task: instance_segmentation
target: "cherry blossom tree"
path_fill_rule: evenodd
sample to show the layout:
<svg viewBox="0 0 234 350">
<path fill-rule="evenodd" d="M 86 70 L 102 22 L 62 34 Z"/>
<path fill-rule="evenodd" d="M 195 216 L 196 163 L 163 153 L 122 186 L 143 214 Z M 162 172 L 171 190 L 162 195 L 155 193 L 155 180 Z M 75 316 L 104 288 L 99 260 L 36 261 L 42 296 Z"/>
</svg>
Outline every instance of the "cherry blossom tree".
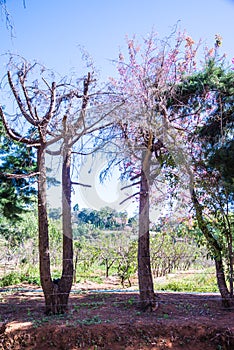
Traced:
<svg viewBox="0 0 234 350">
<path fill-rule="evenodd" d="M 186 120 L 186 116 L 177 114 L 174 108 L 180 106 L 182 111 L 184 104 L 176 90 L 179 83 L 183 81 L 196 70 L 196 56 L 199 45 L 195 45 L 194 41 L 184 33 L 176 31 L 169 37 L 161 41 L 154 32 L 144 39 L 142 46 L 137 42 L 136 38 L 127 39 L 127 59 L 121 51 L 117 64 L 119 79 L 112 79 L 113 86 L 119 93 L 124 104 L 119 110 L 116 116 L 116 123 L 121 131 L 122 141 L 124 140 L 124 153 L 128 161 L 125 162 L 125 170 L 130 170 L 132 180 L 138 179 L 133 185 L 139 186 L 139 191 L 133 195 L 138 195 L 139 201 L 139 225 L 138 248 L 138 274 L 141 309 L 155 310 L 158 306 L 155 298 L 150 261 L 149 234 L 150 220 L 149 216 L 150 204 L 150 195 L 158 188 L 159 176 L 163 176 L 163 171 L 166 163 L 183 163 L 178 157 L 186 157 L 186 148 L 181 133 L 181 125 Z M 161 200 L 154 197 L 154 201 Z"/>
<path fill-rule="evenodd" d="M 198 66 L 196 58 L 200 44 L 196 44 L 186 33 L 175 32 L 172 36 L 160 41 L 154 33 L 144 40 L 142 48 L 135 39 L 127 39 L 128 51 L 126 60 L 122 51 L 119 56 L 118 65 L 119 79 L 111 81 L 125 102 L 120 111 L 117 120 L 118 125 L 121 130 L 125 146 L 125 154 L 128 159 L 125 163 L 125 171 L 130 169 L 132 180 L 139 179 L 134 185 L 140 186 L 139 192 L 135 193 L 139 198 L 138 274 L 141 306 L 143 310 L 149 308 L 154 311 L 156 304 L 151 271 L 149 249 L 149 219 L 150 197 L 162 206 L 162 198 L 155 192 L 155 188 L 159 190 L 158 183 L 162 181 L 169 186 L 166 192 L 168 196 L 173 196 L 175 203 L 179 202 L 180 209 L 185 217 L 188 208 L 194 208 L 195 217 L 202 232 L 213 252 L 216 266 L 218 284 L 224 303 L 229 304 L 230 294 L 227 288 L 222 257 L 222 247 L 216 239 L 204 215 L 209 211 L 199 189 L 203 180 L 203 188 L 208 175 L 207 169 L 201 171 L 201 160 L 204 166 L 205 155 L 201 139 L 199 143 L 197 136 L 202 127 L 206 128 L 207 122 L 218 108 L 216 127 L 221 128 L 225 126 L 222 111 L 220 96 L 224 96 L 226 83 L 232 81 L 230 75 L 222 80 L 219 68 L 215 75 L 213 68 L 213 63 L 222 65 L 223 57 L 219 57 L 219 49 L 222 43 L 221 35 L 215 35 L 215 43 L 213 48 L 205 48 L 202 59 Z M 232 234 L 230 230 L 227 236 L 229 251 L 229 266 L 233 266 L 232 239 Z M 208 176 L 214 189 L 215 176 L 214 172 Z M 177 208 L 174 204 L 173 216 L 178 217 Z M 227 115 L 230 110 L 230 103 L 226 99 Z M 229 225 L 227 221 L 223 228 L 226 232 Z M 206 198 L 211 193 L 206 187 Z M 226 96 L 230 96 L 231 90 L 226 92 Z M 231 282 L 230 291 L 234 289 Z M 211 195 L 209 202 L 213 201 Z"/>
</svg>

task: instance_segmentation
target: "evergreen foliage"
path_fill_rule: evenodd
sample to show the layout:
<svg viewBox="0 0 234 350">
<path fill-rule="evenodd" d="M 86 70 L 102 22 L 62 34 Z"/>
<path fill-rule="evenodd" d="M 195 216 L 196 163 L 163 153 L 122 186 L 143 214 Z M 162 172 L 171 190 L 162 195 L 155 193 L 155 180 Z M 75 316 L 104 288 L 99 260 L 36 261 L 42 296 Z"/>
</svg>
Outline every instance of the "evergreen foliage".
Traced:
<svg viewBox="0 0 234 350">
<path fill-rule="evenodd" d="M 35 156 L 32 149 L 20 143 L 15 142 L 9 139 L 5 134 L 2 123 L 0 120 L 0 217 L 4 217 L 11 220 L 18 220 L 20 216 L 30 205 L 36 192 L 34 186 L 35 178 L 17 177 L 17 175 L 30 174 L 36 170 Z M 16 177 L 12 176 L 16 174 Z"/>
</svg>

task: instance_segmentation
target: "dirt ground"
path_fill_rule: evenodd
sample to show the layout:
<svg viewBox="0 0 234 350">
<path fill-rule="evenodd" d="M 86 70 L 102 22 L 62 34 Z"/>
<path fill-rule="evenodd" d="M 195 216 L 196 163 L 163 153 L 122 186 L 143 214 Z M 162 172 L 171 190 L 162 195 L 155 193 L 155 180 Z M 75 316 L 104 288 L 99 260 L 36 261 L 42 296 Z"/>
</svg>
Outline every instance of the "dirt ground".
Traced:
<svg viewBox="0 0 234 350">
<path fill-rule="evenodd" d="M 157 293 L 159 308 L 154 313 L 140 312 L 138 306 L 138 293 L 130 290 L 110 292 L 101 290 L 97 292 L 95 284 L 89 283 L 86 287 L 77 285 L 71 294 L 68 314 L 56 316 L 45 316 L 43 312 L 44 306 L 43 294 L 38 288 L 27 285 L 21 285 L 19 289 L 1 289 L 0 297 L 1 301 L 0 310 L 1 314 L 0 325 L 0 349 L 6 350 L 10 349 L 43 350 L 53 349 L 68 350 L 85 349 L 96 350 L 100 349 L 113 350 L 121 349 L 125 350 L 166 349 L 177 350 L 181 349 L 188 350 L 234 350 L 234 308 L 228 311 L 223 308 L 218 294 Z M 111 287 L 105 284 L 104 288 Z M 103 287 L 98 285 L 99 289 Z"/>
</svg>

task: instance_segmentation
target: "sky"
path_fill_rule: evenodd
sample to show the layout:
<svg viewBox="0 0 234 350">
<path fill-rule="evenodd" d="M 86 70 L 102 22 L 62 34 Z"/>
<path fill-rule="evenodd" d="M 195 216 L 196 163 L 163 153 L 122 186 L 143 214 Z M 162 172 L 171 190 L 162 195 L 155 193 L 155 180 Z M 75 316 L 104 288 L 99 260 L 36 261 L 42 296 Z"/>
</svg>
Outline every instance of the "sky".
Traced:
<svg viewBox="0 0 234 350">
<path fill-rule="evenodd" d="M 83 46 L 93 58 L 96 65 L 103 75 L 107 76 L 112 74 L 114 67 L 110 61 L 118 57 L 119 49 L 125 45 L 125 35 L 143 37 L 154 29 L 163 38 L 171 33 L 173 26 L 179 21 L 180 28 L 185 30 L 196 40 L 201 39 L 209 45 L 213 47 L 215 34 L 219 33 L 223 38 L 223 50 L 231 58 L 234 54 L 233 36 L 234 0 L 228 0 L 117 0 L 91 0 L 87 1 L 75 0 L 25 0 L 25 9 L 23 0 L 7 0 L 7 6 L 13 21 L 15 38 L 11 38 L 4 24 L 4 20 L 0 21 L 1 37 L 1 52 L 10 51 L 21 55 L 28 59 L 35 59 L 44 64 L 49 68 L 59 71 L 61 74 L 69 72 L 70 68 L 77 66 L 80 56 L 79 45 Z"/>
<path fill-rule="evenodd" d="M 51 69 L 65 75 L 75 68 L 82 76 L 85 68 L 81 66 L 79 46 L 83 47 L 91 56 L 103 80 L 116 73 L 113 61 L 118 58 L 119 50 L 125 46 L 126 34 L 130 37 L 134 35 L 140 38 L 145 37 L 153 30 L 157 32 L 160 38 L 164 38 L 170 34 L 177 23 L 182 30 L 186 30 L 195 41 L 202 39 L 203 46 L 213 47 L 215 34 L 220 34 L 223 38 L 222 52 L 227 54 L 228 60 L 234 58 L 234 28 L 233 24 L 234 12 L 234 0 L 119 0 L 91 0 L 87 1 L 73 0 L 7 0 L 7 7 L 14 25 L 13 35 L 6 29 L 4 15 L 1 14 L 0 28 L 1 32 L 1 53 L 10 52 L 18 54 L 29 60 L 36 60 Z M 96 184 L 97 191 L 103 195 L 103 203 L 109 204 L 108 194 L 120 191 L 118 185 L 112 181 L 100 189 L 98 184 Z"/>
</svg>

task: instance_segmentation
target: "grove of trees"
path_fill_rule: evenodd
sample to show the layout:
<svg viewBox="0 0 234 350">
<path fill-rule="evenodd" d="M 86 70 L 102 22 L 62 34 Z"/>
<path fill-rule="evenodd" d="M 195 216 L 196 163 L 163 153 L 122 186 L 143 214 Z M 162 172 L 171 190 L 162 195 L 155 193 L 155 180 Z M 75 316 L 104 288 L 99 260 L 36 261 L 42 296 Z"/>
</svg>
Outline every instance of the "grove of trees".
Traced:
<svg viewBox="0 0 234 350">
<path fill-rule="evenodd" d="M 206 244 L 207 252 L 215 262 L 217 281 L 224 305 L 229 307 L 233 299 L 233 128 L 234 117 L 233 104 L 233 92 L 234 73 L 220 54 L 221 36 L 216 35 L 213 48 L 206 49 L 201 60 L 198 54 L 201 46 L 185 33 L 177 31 L 161 41 L 154 32 L 141 42 L 128 38 L 126 52 L 121 52 L 116 63 L 118 76 L 103 84 L 98 83 L 94 67 L 89 67 L 86 76 L 61 78 L 37 63 L 31 63 L 20 57 L 10 56 L 6 77 L 5 88 L 9 98 L 6 105 L 2 103 L 0 108 L 1 124 L 1 161 L 0 168 L 1 194 L 0 205 L 1 223 L 12 218 L 16 221 L 21 213 L 30 209 L 30 202 L 37 193 L 38 233 L 40 279 L 44 294 L 47 314 L 64 313 L 66 309 L 81 246 L 82 231 L 90 224 L 99 229 L 126 229 L 127 213 L 118 214 L 104 207 L 101 211 L 85 210 L 72 211 L 71 194 L 73 186 L 87 186 L 74 180 L 73 166 L 78 167 L 80 155 L 85 156 L 99 152 L 107 153 L 108 166 L 106 172 L 119 165 L 124 177 L 130 179 L 136 191 L 125 200 L 130 200 L 134 197 L 139 201 L 138 234 L 136 243 L 128 244 L 128 250 L 119 250 L 118 255 L 123 264 L 118 265 L 118 272 L 122 279 L 122 285 L 129 278 L 128 271 L 137 271 L 139 287 L 141 309 L 154 311 L 157 307 L 152 268 L 156 272 L 158 261 L 152 258 L 159 247 L 153 252 L 150 242 L 151 208 L 170 208 L 177 226 L 188 219 L 196 227 L 194 241 Z M 61 206 L 62 258 L 62 272 L 59 278 L 54 279 L 51 272 L 50 222 L 47 201 L 48 171 L 45 158 L 50 156 L 59 158 L 61 162 L 62 201 Z M 111 266 L 119 260 L 103 245 L 102 253 L 98 252 L 105 265 L 107 277 Z M 167 212 L 162 210 L 161 232 L 166 226 Z M 137 246 L 137 266 L 133 263 Z M 6 225 L 0 229 L 6 236 L 7 229 Z M 176 262 L 170 268 L 176 268 Z M 76 239 L 74 245 L 73 234 Z"/>
</svg>

